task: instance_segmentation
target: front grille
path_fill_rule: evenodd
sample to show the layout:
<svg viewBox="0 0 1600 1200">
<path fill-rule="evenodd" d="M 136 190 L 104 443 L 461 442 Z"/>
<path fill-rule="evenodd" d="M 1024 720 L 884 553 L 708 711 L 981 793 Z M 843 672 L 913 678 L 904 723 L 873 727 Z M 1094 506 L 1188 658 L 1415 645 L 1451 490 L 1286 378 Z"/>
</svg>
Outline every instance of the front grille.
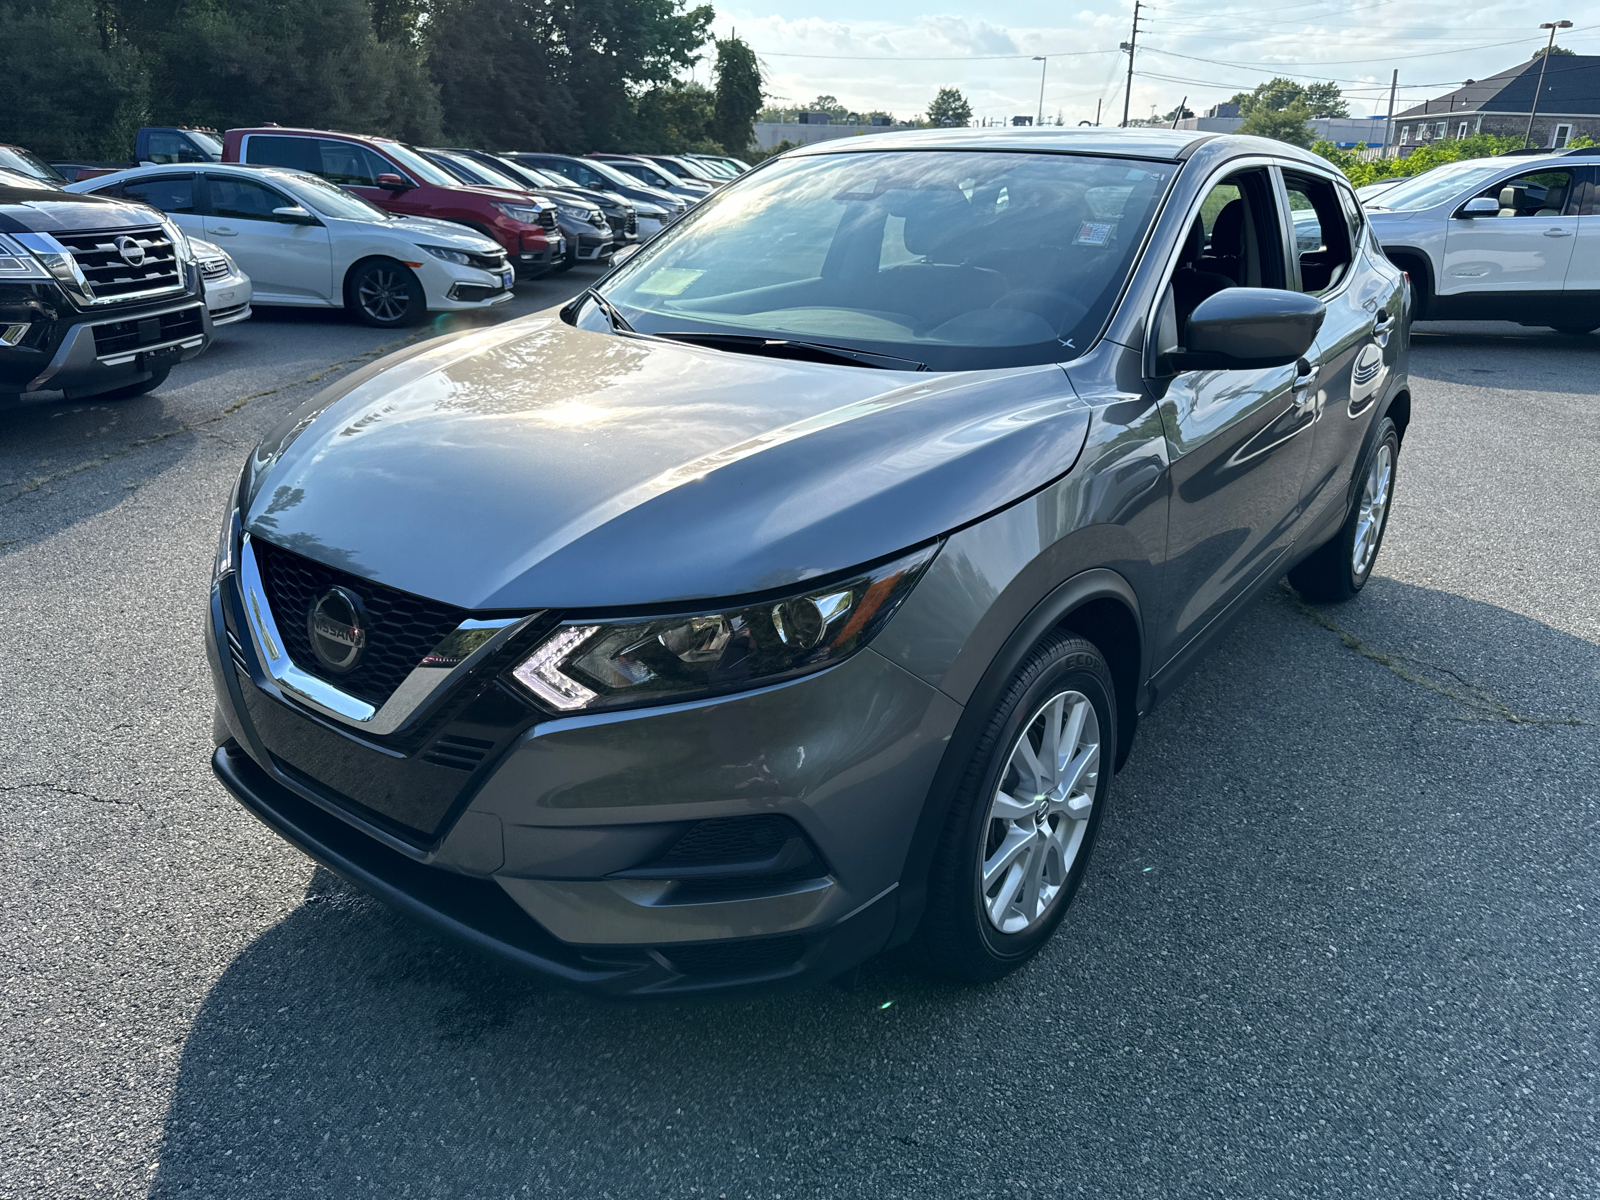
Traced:
<svg viewBox="0 0 1600 1200">
<path fill-rule="evenodd" d="M 201 274 L 206 281 L 215 281 L 225 278 L 229 273 L 229 268 L 226 260 L 218 258 L 203 260 L 200 264 Z"/>
<path fill-rule="evenodd" d="M 102 358 L 134 352 L 144 348 L 201 336 L 204 331 L 201 305 L 194 306 L 146 317 L 98 324 L 93 327 L 97 356 Z"/>
<path fill-rule="evenodd" d="M 213 325 L 221 324 L 243 313 L 248 306 L 244 303 L 216 310 L 212 314 Z"/>
<path fill-rule="evenodd" d="M 630 235 L 636 234 L 638 226 L 637 215 L 635 211 L 630 210 L 627 214 L 625 224 L 625 232 Z"/>
<path fill-rule="evenodd" d="M 501 250 L 491 254 L 471 252 L 466 252 L 470 265 L 479 269 L 492 272 L 498 272 L 507 266 L 508 260 L 505 251 Z"/>
<path fill-rule="evenodd" d="M 553 230 L 557 227 L 557 215 L 554 207 L 542 210 L 539 217 L 539 223 L 543 228 Z"/>
<path fill-rule="evenodd" d="M 182 288 L 182 277 L 174 246 L 164 231 L 159 227 L 80 233 L 55 233 L 55 238 L 72 253 L 95 298 L 104 300 L 135 296 L 161 290 Z M 131 239 L 144 254 L 140 266 L 131 266 L 116 244 L 123 238 Z"/>
<path fill-rule="evenodd" d="M 302 669 L 367 702 L 380 707 L 429 652 L 468 615 L 464 609 L 419 597 L 327 566 L 253 537 L 252 544 L 267 598 L 290 658 Z M 342 675 L 326 671 L 313 653 L 306 623 L 311 607 L 331 586 L 344 586 L 361 598 L 367 614 L 367 647 L 356 669 Z"/>
<path fill-rule="evenodd" d="M 706 819 L 698 822 L 685 833 L 658 862 L 662 868 L 683 865 L 703 865 L 759 861 L 773 857 L 791 838 L 805 836 L 791 818 L 775 814 L 761 814 L 743 817 Z"/>
<path fill-rule="evenodd" d="M 452 286 L 449 294 L 452 299 L 462 302 L 479 302 L 502 294 L 506 290 L 496 285 L 492 286 L 465 284 L 459 283 Z"/>
</svg>

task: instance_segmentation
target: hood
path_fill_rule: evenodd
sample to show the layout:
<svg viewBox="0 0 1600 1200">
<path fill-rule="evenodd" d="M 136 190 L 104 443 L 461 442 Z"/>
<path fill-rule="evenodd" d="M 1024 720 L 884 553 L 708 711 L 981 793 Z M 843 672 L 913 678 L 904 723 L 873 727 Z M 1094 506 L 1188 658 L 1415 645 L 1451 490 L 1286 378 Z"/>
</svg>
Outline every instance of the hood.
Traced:
<svg viewBox="0 0 1600 1200">
<path fill-rule="evenodd" d="M 552 316 L 536 316 L 426 344 L 337 385 L 285 420 L 256 450 L 257 478 L 243 521 L 251 533 L 337 568 L 469 609 L 613 608 L 725 598 L 781 587 L 897 554 L 1002 507 L 1068 471 L 1084 443 L 1090 416 L 1059 366 L 933 375 L 759 358 L 657 340 L 574 330 Z"/>
<path fill-rule="evenodd" d="M 383 229 L 409 236 L 425 236 L 430 240 L 444 245 L 482 252 L 500 249 L 499 243 L 474 230 L 454 222 L 434 218 L 406 216 L 379 223 Z"/>
<path fill-rule="evenodd" d="M 108 198 L 75 194 L 42 184 L 37 189 L 0 187 L 0 232 L 24 232 L 53 233 L 59 231 L 97 230 L 152 225 L 157 221 L 151 210 Z"/>
</svg>

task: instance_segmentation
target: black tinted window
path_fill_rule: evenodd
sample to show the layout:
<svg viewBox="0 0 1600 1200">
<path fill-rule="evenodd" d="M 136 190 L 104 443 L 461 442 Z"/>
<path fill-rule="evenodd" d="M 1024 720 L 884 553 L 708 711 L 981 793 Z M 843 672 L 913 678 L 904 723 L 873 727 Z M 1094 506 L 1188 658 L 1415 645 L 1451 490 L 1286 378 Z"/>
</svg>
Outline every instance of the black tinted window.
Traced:
<svg viewBox="0 0 1600 1200">
<path fill-rule="evenodd" d="M 159 164 L 194 162 L 209 161 L 184 134 L 174 131 L 157 131 L 148 134 L 148 161 Z"/>
<path fill-rule="evenodd" d="M 257 182 L 239 178 L 213 176 L 210 180 L 210 192 L 212 215 L 223 218 L 275 221 L 283 220 L 273 215 L 273 210 L 280 207 L 297 206 L 297 202 Z"/>
<path fill-rule="evenodd" d="M 129 180 L 123 184 L 121 194 L 123 199 L 148 205 L 168 213 L 192 213 L 196 212 L 194 176 L 152 178 Z"/>
<path fill-rule="evenodd" d="M 321 160 L 318 150 L 319 139 L 256 134 L 246 138 L 245 159 L 251 164 L 283 167 L 313 174 L 321 174 Z"/>
</svg>

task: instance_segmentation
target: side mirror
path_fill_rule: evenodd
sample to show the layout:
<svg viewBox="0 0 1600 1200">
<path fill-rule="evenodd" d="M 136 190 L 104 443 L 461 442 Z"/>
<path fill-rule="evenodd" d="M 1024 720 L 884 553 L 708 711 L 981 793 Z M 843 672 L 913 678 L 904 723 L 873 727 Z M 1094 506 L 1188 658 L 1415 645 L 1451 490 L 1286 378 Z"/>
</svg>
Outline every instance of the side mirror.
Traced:
<svg viewBox="0 0 1600 1200">
<path fill-rule="evenodd" d="M 1482 216 L 1497 216 L 1501 207 L 1495 198 L 1480 196 L 1468 200 L 1456 214 L 1457 219 L 1471 219 Z"/>
<path fill-rule="evenodd" d="M 375 182 L 378 187 L 384 190 L 394 192 L 409 190 L 413 185 L 401 175 L 393 173 L 383 173 L 376 176 Z"/>
<path fill-rule="evenodd" d="M 1169 352 L 1156 355 L 1158 375 L 1169 376 L 1192 370 L 1242 370 L 1265 369 L 1294 363 L 1309 350 L 1327 314 L 1324 304 L 1316 298 L 1287 290 L 1240 287 L 1217 292 L 1200 303 L 1183 326 L 1183 344 Z"/>
<path fill-rule="evenodd" d="M 272 211 L 272 215 L 284 223 L 308 225 L 315 225 L 320 224 L 316 217 L 305 208 L 297 205 L 276 208 Z"/>
<path fill-rule="evenodd" d="M 633 257 L 642 247 L 642 243 L 634 243 L 617 250 L 611 257 L 611 267 L 618 267 Z"/>
</svg>

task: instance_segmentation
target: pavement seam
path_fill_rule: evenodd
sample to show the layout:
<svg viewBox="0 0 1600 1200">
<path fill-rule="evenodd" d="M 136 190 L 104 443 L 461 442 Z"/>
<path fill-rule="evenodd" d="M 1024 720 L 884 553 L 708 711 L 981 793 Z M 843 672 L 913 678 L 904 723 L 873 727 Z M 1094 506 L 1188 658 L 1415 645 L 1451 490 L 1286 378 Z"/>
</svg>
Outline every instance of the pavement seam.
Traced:
<svg viewBox="0 0 1600 1200">
<path fill-rule="evenodd" d="M 1339 637 L 1346 647 L 1367 659 L 1385 668 L 1403 680 L 1456 701 L 1469 709 L 1472 715 L 1458 718 L 1462 720 L 1501 721 L 1518 724 L 1600 728 L 1600 722 L 1588 721 L 1576 716 L 1543 716 L 1523 714 L 1482 686 L 1467 679 L 1455 670 L 1395 651 L 1381 649 L 1341 626 L 1285 588 L 1284 594 L 1292 607 L 1315 624 Z M 1455 686 L 1429 677 L 1424 671 L 1436 672 L 1455 681 Z"/>
<path fill-rule="evenodd" d="M 329 364 L 301 378 L 240 397 L 212 415 L 201 420 L 183 422 L 170 430 L 132 441 L 95 459 L 87 460 L 51 474 L 20 481 L 19 490 L 0 501 L 0 506 L 7 505 L 52 483 L 59 482 L 98 468 L 143 448 L 189 433 L 208 433 L 207 427 L 224 420 L 241 410 L 250 402 L 280 392 L 320 381 L 329 374 L 351 366 L 368 362 L 382 355 L 409 345 L 428 335 L 428 331 L 422 331 L 407 338 L 377 346 L 356 356 Z M 13 544 L 9 541 L 0 545 Z"/>
<path fill-rule="evenodd" d="M 65 786 L 41 781 L 9 785 L 0 785 L 0 793 L 10 793 L 35 790 L 43 790 L 59 794 L 87 799 L 95 803 L 121 804 L 125 801 L 104 798 L 96 794 Z"/>
</svg>

